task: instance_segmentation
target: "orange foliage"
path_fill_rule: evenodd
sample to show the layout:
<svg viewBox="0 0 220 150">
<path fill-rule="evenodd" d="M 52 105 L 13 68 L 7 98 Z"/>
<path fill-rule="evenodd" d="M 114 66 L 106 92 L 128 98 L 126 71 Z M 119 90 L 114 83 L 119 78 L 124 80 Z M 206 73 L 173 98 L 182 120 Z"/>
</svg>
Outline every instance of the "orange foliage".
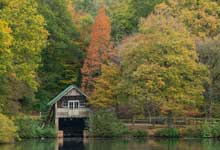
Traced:
<svg viewBox="0 0 220 150">
<path fill-rule="evenodd" d="M 106 14 L 104 6 L 102 6 L 99 11 L 97 17 L 95 18 L 95 22 L 92 29 L 91 38 L 90 44 L 88 49 L 87 50 L 87 55 L 82 69 L 81 70 L 83 77 L 82 84 L 82 88 L 87 94 L 91 94 L 94 88 L 94 84 L 95 80 L 101 73 L 101 64 L 102 64 L 106 63 L 110 55 L 110 40 L 111 28 L 110 21 L 107 15 Z"/>
</svg>

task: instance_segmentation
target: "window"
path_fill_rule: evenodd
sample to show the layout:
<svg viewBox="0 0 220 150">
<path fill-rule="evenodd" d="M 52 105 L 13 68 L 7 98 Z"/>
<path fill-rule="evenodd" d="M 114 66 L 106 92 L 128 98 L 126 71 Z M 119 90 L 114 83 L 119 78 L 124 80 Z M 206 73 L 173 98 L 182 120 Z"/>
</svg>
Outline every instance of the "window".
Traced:
<svg viewBox="0 0 220 150">
<path fill-rule="evenodd" d="M 72 101 L 68 101 L 68 105 L 69 109 L 73 110 L 74 109 L 78 109 L 79 107 L 79 101 L 77 100 L 70 100 Z"/>
<path fill-rule="evenodd" d="M 63 101 L 62 103 L 62 107 L 65 108 L 69 107 L 68 106 L 68 102 L 67 101 Z"/>
</svg>

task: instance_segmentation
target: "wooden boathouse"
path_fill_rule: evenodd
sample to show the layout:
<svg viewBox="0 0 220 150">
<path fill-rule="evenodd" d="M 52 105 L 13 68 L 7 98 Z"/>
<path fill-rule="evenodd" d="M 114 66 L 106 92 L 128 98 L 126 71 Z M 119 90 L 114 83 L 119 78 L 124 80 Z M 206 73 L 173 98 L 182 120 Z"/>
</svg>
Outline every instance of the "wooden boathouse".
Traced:
<svg viewBox="0 0 220 150">
<path fill-rule="evenodd" d="M 88 99 L 88 96 L 78 88 L 74 85 L 70 85 L 60 93 L 47 104 L 51 106 L 54 116 L 54 120 L 56 128 L 58 131 L 64 134 L 64 136 L 82 136 L 84 131 L 86 127 L 86 120 L 89 116 L 90 111 L 87 99 Z"/>
</svg>

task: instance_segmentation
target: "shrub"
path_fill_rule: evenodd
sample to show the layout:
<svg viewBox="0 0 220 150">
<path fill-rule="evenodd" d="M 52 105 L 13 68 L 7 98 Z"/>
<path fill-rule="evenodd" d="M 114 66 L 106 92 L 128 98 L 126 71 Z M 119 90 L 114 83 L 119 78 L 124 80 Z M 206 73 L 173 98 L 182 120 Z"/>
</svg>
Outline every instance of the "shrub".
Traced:
<svg viewBox="0 0 220 150">
<path fill-rule="evenodd" d="M 214 137 L 219 138 L 220 136 L 220 123 L 214 122 L 212 125 L 212 137 Z"/>
<path fill-rule="evenodd" d="M 17 130 L 12 120 L 11 120 L 6 116 L 2 114 L 0 114 L 0 143 L 10 143 L 14 141 L 17 136 L 16 130 Z"/>
<path fill-rule="evenodd" d="M 202 129 L 198 127 L 188 127 L 184 129 L 183 128 L 180 134 L 182 137 L 195 138 L 199 138 L 203 137 L 202 134 Z"/>
<path fill-rule="evenodd" d="M 14 120 L 15 122 L 15 123 L 18 128 L 18 134 L 20 138 L 27 138 L 25 139 L 32 138 L 39 138 L 44 137 L 48 138 L 52 137 L 56 137 L 56 131 L 53 127 L 49 127 L 43 128 L 40 126 L 41 122 L 42 121 L 38 119 L 34 119 L 30 117 L 18 117 Z"/>
<path fill-rule="evenodd" d="M 207 138 L 211 137 L 213 138 L 220 137 L 220 124 L 216 122 L 211 123 L 207 122 L 205 122 L 202 127 L 202 137 Z"/>
<path fill-rule="evenodd" d="M 131 135 L 134 137 L 138 138 L 147 137 L 148 136 L 148 132 L 143 130 L 139 130 L 135 131 L 131 131 L 130 134 Z"/>
<path fill-rule="evenodd" d="M 121 136 L 128 133 L 128 130 L 124 124 L 120 121 L 119 121 L 114 113 L 103 110 L 100 111 L 96 112 L 95 112 L 91 115 L 88 123 L 89 127 L 89 131 L 92 136 L 99 137 L 116 137 Z"/>
<path fill-rule="evenodd" d="M 166 129 L 161 129 L 157 131 L 155 135 L 158 137 L 171 138 L 178 138 L 179 137 L 179 133 L 178 129 L 172 128 L 164 128 Z"/>
</svg>

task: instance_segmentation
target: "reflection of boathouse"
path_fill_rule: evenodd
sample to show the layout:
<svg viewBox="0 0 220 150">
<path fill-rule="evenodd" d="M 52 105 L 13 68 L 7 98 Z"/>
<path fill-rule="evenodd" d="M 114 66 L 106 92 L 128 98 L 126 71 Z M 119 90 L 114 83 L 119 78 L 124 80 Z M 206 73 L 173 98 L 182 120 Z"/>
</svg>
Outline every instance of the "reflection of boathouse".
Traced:
<svg viewBox="0 0 220 150">
<path fill-rule="evenodd" d="M 62 131 L 63 131 L 65 137 L 66 136 L 81 136 L 83 135 L 83 131 L 85 128 L 85 120 L 89 117 L 89 113 L 90 111 L 88 107 L 87 100 L 87 95 L 84 93 L 74 85 L 71 85 L 64 90 L 48 103 L 53 109 L 55 121 L 55 123 L 57 130 Z"/>
</svg>

